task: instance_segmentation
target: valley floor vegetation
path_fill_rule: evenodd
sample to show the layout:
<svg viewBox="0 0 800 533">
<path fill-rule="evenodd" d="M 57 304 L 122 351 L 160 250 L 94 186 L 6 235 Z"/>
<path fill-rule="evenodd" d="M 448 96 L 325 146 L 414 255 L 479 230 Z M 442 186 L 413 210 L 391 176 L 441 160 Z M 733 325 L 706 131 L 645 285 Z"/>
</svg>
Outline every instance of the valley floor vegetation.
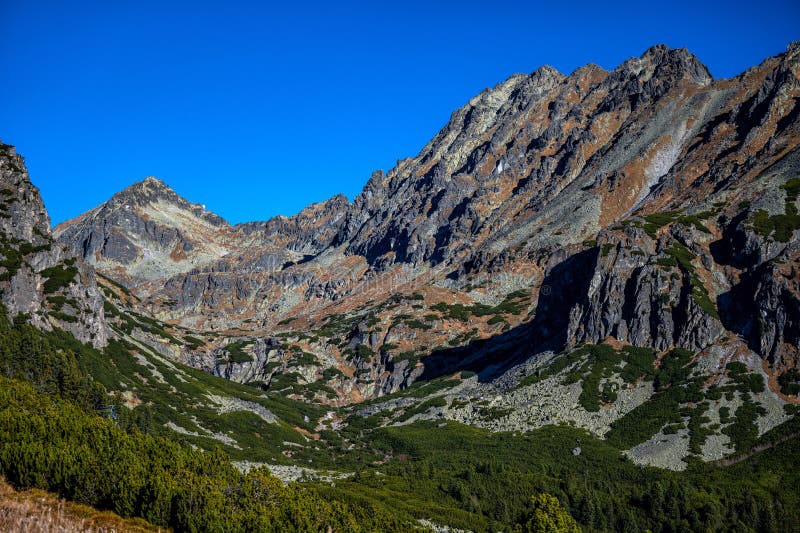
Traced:
<svg viewBox="0 0 800 533">
<path fill-rule="evenodd" d="M 62 332 L 44 333 L 24 323 L 24 317 L 10 324 L 3 309 L 0 315 L 0 391 L 0 473 L 17 488 L 34 487 L 51 491 L 65 498 L 126 517 L 139 517 L 152 524 L 178 531 L 407 531 L 415 521 L 413 516 L 377 499 L 371 502 L 354 500 L 346 492 L 332 494 L 312 485 L 292 484 L 285 486 L 265 469 L 255 469 L 243 474 L 233 466 L 230 456 L 220 450 L 201 451 L 178 438 L 149 434 L 150 423 L 139 413 L 115 402 L 104 386 L 79 370 L 81 355 L 91 357 L 93 349 L 77 344 Z M 525 514 L 515 528 L 521 531 L 577 531 L 575 522 L 553 496 L 538 493 L 526 496 Z"/>
<path fill-rule="evenodd" d="M 787 438 L 800 430 L 795 418 L 753 443 L 765 447 L 778 442 L 770 453 L 756 453 L 728 467 L 694 461 L 685 473 L 634 466 L 611 441 L 600 440 L 574 427 L 551 426 L 525 434 L 495 433 L 456 423 L 417 422 L 408 426 L 380 427 L 375 421 L 352 414 L 341 433 L 326 435 L 315 465 L 354 473 L 336 481 L 284 485 L 263 468 L 241 473 L 222 450 L 201 450 L 172 433 L 157 430 L 142 415 L 145 406 L 128 409 L 81 369 L 81 357 L 92 358 L 92 349 L 59 332 L 43 333 L 19 320 L 11 322 L 0 312 L 0 472 L 16 488 L 44 488 L 70 500 L 179 531 L 408 531 L 420 519 L 475 531 L 800 531 L 800 506 L 796 468 L 800 453 L 797 438 Z M 579 457 L 570 452 L 577 444 L 583 450 Z M 360 445 L 345 448 L 342 438 Z"/>
</svg>

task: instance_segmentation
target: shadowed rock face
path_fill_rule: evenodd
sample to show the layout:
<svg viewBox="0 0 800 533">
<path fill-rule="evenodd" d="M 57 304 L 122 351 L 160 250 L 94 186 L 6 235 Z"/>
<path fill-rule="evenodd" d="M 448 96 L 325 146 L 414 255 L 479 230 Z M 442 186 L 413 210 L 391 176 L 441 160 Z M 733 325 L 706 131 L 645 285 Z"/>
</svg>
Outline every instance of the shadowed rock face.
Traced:
<svg viewBox="0 0 800 533">
<path fill-rule="evenodd" d="M 75 254 L 72 248 L 51 239 L 50 221 L 37 188 L 31 184 L 22 157 L 17 155 L 13 147 L 0 143 L 0 277 L 0 297 L 10 319 L 20 315 L 41 329 L 49 330 L 56 326 L 71 333 L 83 343 L 91 342 L 97 348 L 107 343 L 107 334 L 103 311 L 103 299 L 96 285 L 94 270 Z"/>
<path fill-rule="evenodd" d="M 531 353 L 609 339 L 664 350 L 676 345 L 699 351 L 725 338 L 737 335 L 779 370 L 798 362 L 798 262 L 797 195 L 790 181 L 800 175 L 800 45 L 795 45 L 732 79 L 716 80 L 690 52 L 657 45 L 610 72 L 592 64 L 565 75 L 545 66 L 529 75 L 518 74 L 470 99 L 416 157 L 401 160 L 391 171 L 376 171 L 352 203 L 342 196 L 310 206 L 297 215 L 232 226 L 153 179 L 133 185 L 98 208 L 58 226 L 54 232 L 102 272 L 132 287 L 142 300 L 141 310 L 185 326 L 264 338 L 279 331 L 320 331 L 330 339 L 333 316 L 353 317 L 337 345 L 317 340 L 305 346 L 328 364 L 365 377 L 355 388 L 362 397 L 399 389 L 423 373 L 399 353 L 428 352 L 438 346 L 470 346 L 476 340 L 503 337 L 495 350 L 482 344 L 483 358 L 461 351 L 428 360 L 444 370 L 471 356 L 475 366 L 497 363 L 501 353 Z M 517 314 L 438 310 L 439 318 L 430 318 L 435 303 L 496 306 L 515 291 L 524 291 L 530 299 Z M 211 352 L 183 354 L 225 376 L 267 376 L 256 368 L 215 364 Z M 374 313 L 377 323 L 365 326 L 366 314 Z M 391 297 L 419 293 L 414 300 Z M 268 360 L 260 349 L 253 360 Z"/>
</svg>

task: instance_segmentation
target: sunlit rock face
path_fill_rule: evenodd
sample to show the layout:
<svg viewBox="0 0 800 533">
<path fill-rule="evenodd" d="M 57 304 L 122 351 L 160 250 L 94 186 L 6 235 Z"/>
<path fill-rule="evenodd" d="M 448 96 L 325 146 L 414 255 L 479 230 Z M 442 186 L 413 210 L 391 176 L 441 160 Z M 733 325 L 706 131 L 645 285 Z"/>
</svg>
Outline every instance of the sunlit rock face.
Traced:
<svg viewBox="0 0 800 533">
<path fill-rule="evenodd" d="M 475 367 L 498 366 L 545 350 L 607 340 L 664 350 L 676 345 L 698 351 L 734 337 L 767 361 L 775 373 L 798 364 L 798 233 L 795 228 L 800 135 L 800 46 L 796 45 L 731 79 L 716 79 L 689 51 L 657 46 L 609 71 L 591 64 L 566 75 L 544 66 L 531 74 L 517 74 L 472 98 L 415 157 L 400 160 L 394 169 L 375 172 L 352 203 L 340 195 L 291 216 L 233 226 L 151 177 L 124 190 L 104 204 L 55 228 L 55 235 L 103 273 L 134 290 L 137 310 L 181 326 L 254 341 L 247 345 L 256 364 L 219 361 L 226 341 L 221 339 L 177 356 L 232 379 L 268 381 L 277 363 L 286 367 L 297 352 L 265 348 L 264 340 L 280 333 L 317 359 L 312 365 L 299 365 L 298 374 L 319 378 L 327 367 L 344 372 L 332 388 L 346 401 L 383 394 L 405 387 L 436 366 L 439 372 L 471 360 Z M 434 362 L 422 356 L 438 349 L 448 353 Z"/>
</svg>

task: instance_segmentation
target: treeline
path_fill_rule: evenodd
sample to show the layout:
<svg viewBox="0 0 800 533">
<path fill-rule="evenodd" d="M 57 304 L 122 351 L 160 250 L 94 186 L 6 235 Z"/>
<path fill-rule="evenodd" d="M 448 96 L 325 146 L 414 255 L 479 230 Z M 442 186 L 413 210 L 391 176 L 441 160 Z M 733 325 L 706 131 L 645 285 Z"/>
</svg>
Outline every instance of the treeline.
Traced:
<svg viewBox="0 0 800 533">
<path fill-rule="evenodd" d="M 244 475 L 235 469 L 224 453 L 193 450 L 168 439 L 120 429 L 111 420 L 88 414 L 68 401 L 56 401 L 36 391 L 30 384 L 0 377 L 0 468 L 8 481 L 20 488 L 37 487 L 52 491 L 70 500 L 113 511 L 124 517 L 141 517 L 154 524 L 182 531 L 402 531 L 408 529 L 394 517 L 375 506 L 353 507 L 337 501 L 326 501 L 314 492 L 295 486 L 284 487 L 278 479 L 259 469 Z"/>
</svg>

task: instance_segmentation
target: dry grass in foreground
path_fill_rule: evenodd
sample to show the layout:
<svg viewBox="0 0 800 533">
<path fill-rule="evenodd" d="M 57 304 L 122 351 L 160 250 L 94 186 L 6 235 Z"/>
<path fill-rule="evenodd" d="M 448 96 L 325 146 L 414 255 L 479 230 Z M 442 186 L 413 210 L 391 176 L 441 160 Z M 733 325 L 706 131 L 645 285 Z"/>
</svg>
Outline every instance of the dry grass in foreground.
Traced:
<svg viewBox="0 0 800 533">
<path fill-rule="evenodd" d="M 50 493 L 36 489 L 17 491 L 0 478 L 0 531 L 24 533 L 78 532 L 97 533 L 133 533 L 165 531 L 139 519 L 124 519 L 111 512 L 102 512 L 87 506 L 65 501 Z"/>
</svg>

